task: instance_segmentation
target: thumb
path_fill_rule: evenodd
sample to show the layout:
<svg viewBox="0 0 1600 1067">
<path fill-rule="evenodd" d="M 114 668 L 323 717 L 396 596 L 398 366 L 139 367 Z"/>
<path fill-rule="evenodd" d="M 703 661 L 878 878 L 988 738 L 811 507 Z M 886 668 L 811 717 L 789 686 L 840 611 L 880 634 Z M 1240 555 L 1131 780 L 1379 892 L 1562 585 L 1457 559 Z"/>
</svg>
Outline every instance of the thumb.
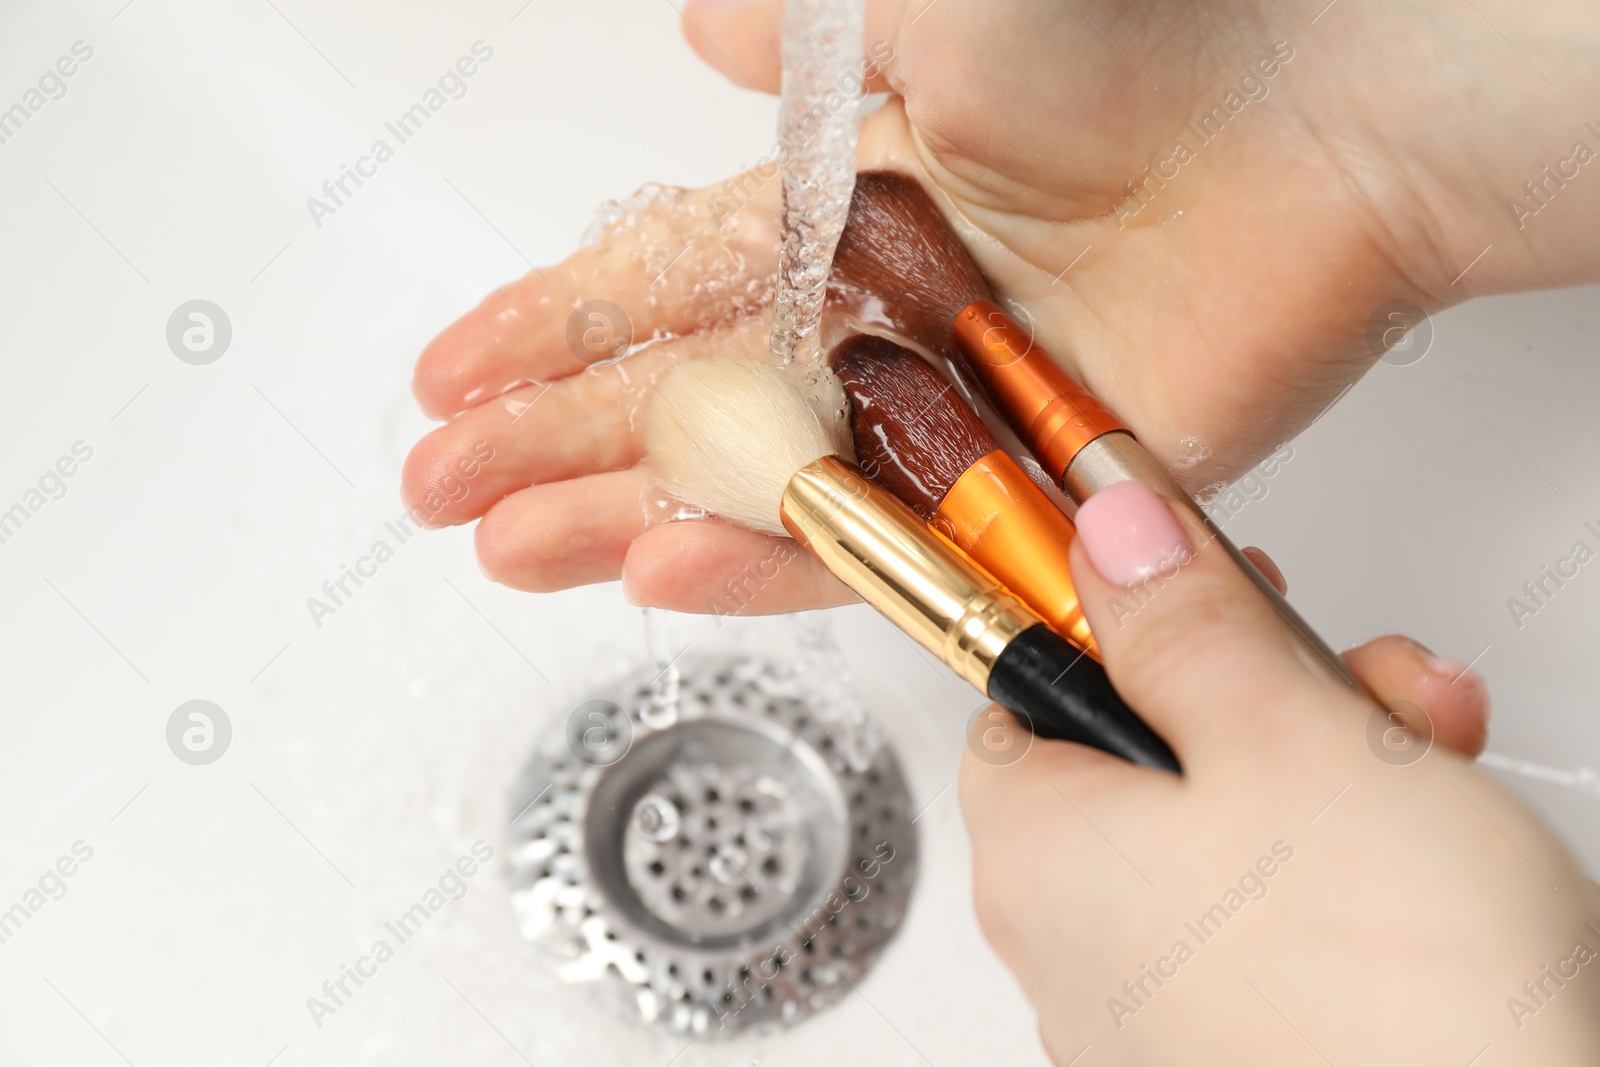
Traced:
<svg viewBox="0 0 1600 1067">
<path fill-rule="evenodd" d="M 1076 520 L 1079 534 L 1071 560 L 1074 580 L 1112 681 L 1127 701 L 1171 744 L 1187 768 L 1211 749 L 1236 749 L 1247 732 L 1257 734 L 1274 716 L 1306 715 L 1305 704 L 1340 696 L 1359 707 L 1359 699 L 1310 671 L 1298 653 L 1289 630 L 1191 511 L 1172 505 L 1140 482 L 1122 482 L 1098 491 L 1080 507 Z"/>
<path fill-rule="evenodd" d="M 692 49 L 709 65 L 740 87 L 774 93 L 779 91 L 781 76 L 781 44 L 782 0 L 696 0 L 683 7 L 682 30 Z"/>
</svg>

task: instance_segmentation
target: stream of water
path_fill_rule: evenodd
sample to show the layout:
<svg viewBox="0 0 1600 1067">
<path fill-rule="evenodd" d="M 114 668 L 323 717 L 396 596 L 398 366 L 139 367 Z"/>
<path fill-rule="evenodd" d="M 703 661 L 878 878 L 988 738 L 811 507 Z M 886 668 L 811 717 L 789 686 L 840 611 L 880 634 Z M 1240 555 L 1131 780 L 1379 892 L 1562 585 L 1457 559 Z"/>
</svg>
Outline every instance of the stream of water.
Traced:
<svg viewBox="0 0 1600 1067">
<path fill-rule="evenodd" d="M 821 353 L 820 322 L 829 270 L 846 219 L 854 183 L 862 88 L 859 65 L 863 56 L 864 0 L 787 0 L 782 31 L 782 95 L 778 119 L 783 201 L 782 238 L 770 351 L 780 364 L 817 361 Z"/>
<path fill-rule="evenodd" d="M 853 191 L 862 94 L 861 67 L 864 38 L 864 0 L 787 0 L 784 13 L 779 137 L 783 199 L 782 234 L 770 350 L 778 365 L 815 365 L 821 362 L 821 321 L 828 277 Z M 870 765 L 881 739 L 867 712 L 828 621 L 815 612 L 794 616 L 796 668 L 804 693 L 818 719 L 832 724 L 836 750 L 858 770 Z M 681 681 L 671 645 L 667 612 L 645 609 L 646 640 L 658 673 L 646 714 L 648 725 L 663 726 L 677 720 Z"/>
</svg>

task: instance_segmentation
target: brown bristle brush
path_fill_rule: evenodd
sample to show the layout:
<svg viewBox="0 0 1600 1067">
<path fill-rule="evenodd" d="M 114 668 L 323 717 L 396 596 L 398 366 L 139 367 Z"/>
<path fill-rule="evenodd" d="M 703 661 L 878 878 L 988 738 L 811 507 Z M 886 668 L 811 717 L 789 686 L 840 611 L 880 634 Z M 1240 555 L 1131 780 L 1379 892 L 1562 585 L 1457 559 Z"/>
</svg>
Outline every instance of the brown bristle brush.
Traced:
<svg viewBox="0 0 1600 1067">
<path fill-rule="evenodd" d="M 1090 745 L 1138 764 L 1176 772 L 1181 768 L 1171 750 L 1118 696 L 1099 663 L 1074 649 L 1038 616 L 895 496 L 838 455 L 837 443 L 791 377 L 777 368 L 734 357 L 690 362 L 677 366 L 657 388 L 645 421 L 646 450 L 662 484 L 679 498 L 762 531 L 790 534 L 863 599 L 986 695 L 1014 712 L 1037 734 Z"/>
<path fill-rule="evenodd" d="M 1337 654 L 1323 642 L 1249 559 L 1244 556 L 1135 438 L 1124 424 L 1060 366 L 995 300 L 991 287 L 930 196 L 916 180 L 894 171 L 859 173 L 849 214 L 832 266 L 835 285 L 847 292 L 877 297 L 887 320 L 908 337 L 936 352 L 957 351 L 1004 418 L 1064 492 L 1080 504 L 1099 488 L 1134 479 L 1193 513 L 1291 628 L 1309 666 L 1357 690 L 1362 688 Z"/>
<path fill-rule="evenodd" d="M 835 347 L 828 361 L 851 401 L 853 439 L 858 464 L 994 576 L 1075 646 L 1099 657 L 1070 574 L 1068 552 L 1076 532 L 1071 522 L 997 443 L 977 415 L 932 367 L 911 351 L 883 337 L 857 334 Z"/>
</svg>

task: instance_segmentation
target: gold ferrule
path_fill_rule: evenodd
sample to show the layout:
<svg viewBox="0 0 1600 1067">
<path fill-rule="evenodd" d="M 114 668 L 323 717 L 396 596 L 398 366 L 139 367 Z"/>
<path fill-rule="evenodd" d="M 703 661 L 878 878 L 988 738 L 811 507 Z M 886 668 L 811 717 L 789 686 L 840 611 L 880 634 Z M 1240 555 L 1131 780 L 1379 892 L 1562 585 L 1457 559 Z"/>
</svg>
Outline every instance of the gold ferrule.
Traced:
<svg viewBox="0 0 1600 1067">
<path fill-rule="evenodd" d="M 870 481 L 857 467 L 831 455 L 800 468 L 789 482 L 782 499 L 781 514 L 785 529 L 859 596 L 980 691 L 987 694 L 989 676 L 998 657 L 1020 633 L 1043 621 L 994 579 L 890 492 Z"/>
</svg>

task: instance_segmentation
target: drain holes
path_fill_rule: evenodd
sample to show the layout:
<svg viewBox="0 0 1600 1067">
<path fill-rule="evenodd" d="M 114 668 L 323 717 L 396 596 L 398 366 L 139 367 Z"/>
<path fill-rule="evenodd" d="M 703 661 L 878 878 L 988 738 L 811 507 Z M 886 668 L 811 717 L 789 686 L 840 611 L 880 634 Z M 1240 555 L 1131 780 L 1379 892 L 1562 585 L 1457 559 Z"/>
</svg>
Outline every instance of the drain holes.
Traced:
<svg viewBox="0 0 1600 1067">
<path fill-rule="evenodd" d="M 796 1022 L 841 999 L 901 926 L 917 867 L 916 829 L 909 824 L 910 799 L 892 749 L 885 745 L 869 766 L 858 769 L 840 757 L 856 746 L 835 716 L 808 702 L 819 695 L 789 667 L 722 656 L 685 662 L 679 716 L 670 723 L 653 722 L 653 668 L 594 695 L 620 709 L 632 726 L 634 743 L 624 760 L 599 769 L 572 758 L 564 732 L 551 733 L 517 783 L 508 874 L 524 935 L 556 950 L 552 958 L 584 957 L 584 967 L 559 964 L 566 973 L 631 985 L 643 1019 L 682 1035 L 706 1038 Z M 893 863 L 865 897 L 847 890 L 889 862 L 873 848 L 891 842 Z M 837 917 L 827 912 L 835 894 L 851 898 Z"/>
</svg>

